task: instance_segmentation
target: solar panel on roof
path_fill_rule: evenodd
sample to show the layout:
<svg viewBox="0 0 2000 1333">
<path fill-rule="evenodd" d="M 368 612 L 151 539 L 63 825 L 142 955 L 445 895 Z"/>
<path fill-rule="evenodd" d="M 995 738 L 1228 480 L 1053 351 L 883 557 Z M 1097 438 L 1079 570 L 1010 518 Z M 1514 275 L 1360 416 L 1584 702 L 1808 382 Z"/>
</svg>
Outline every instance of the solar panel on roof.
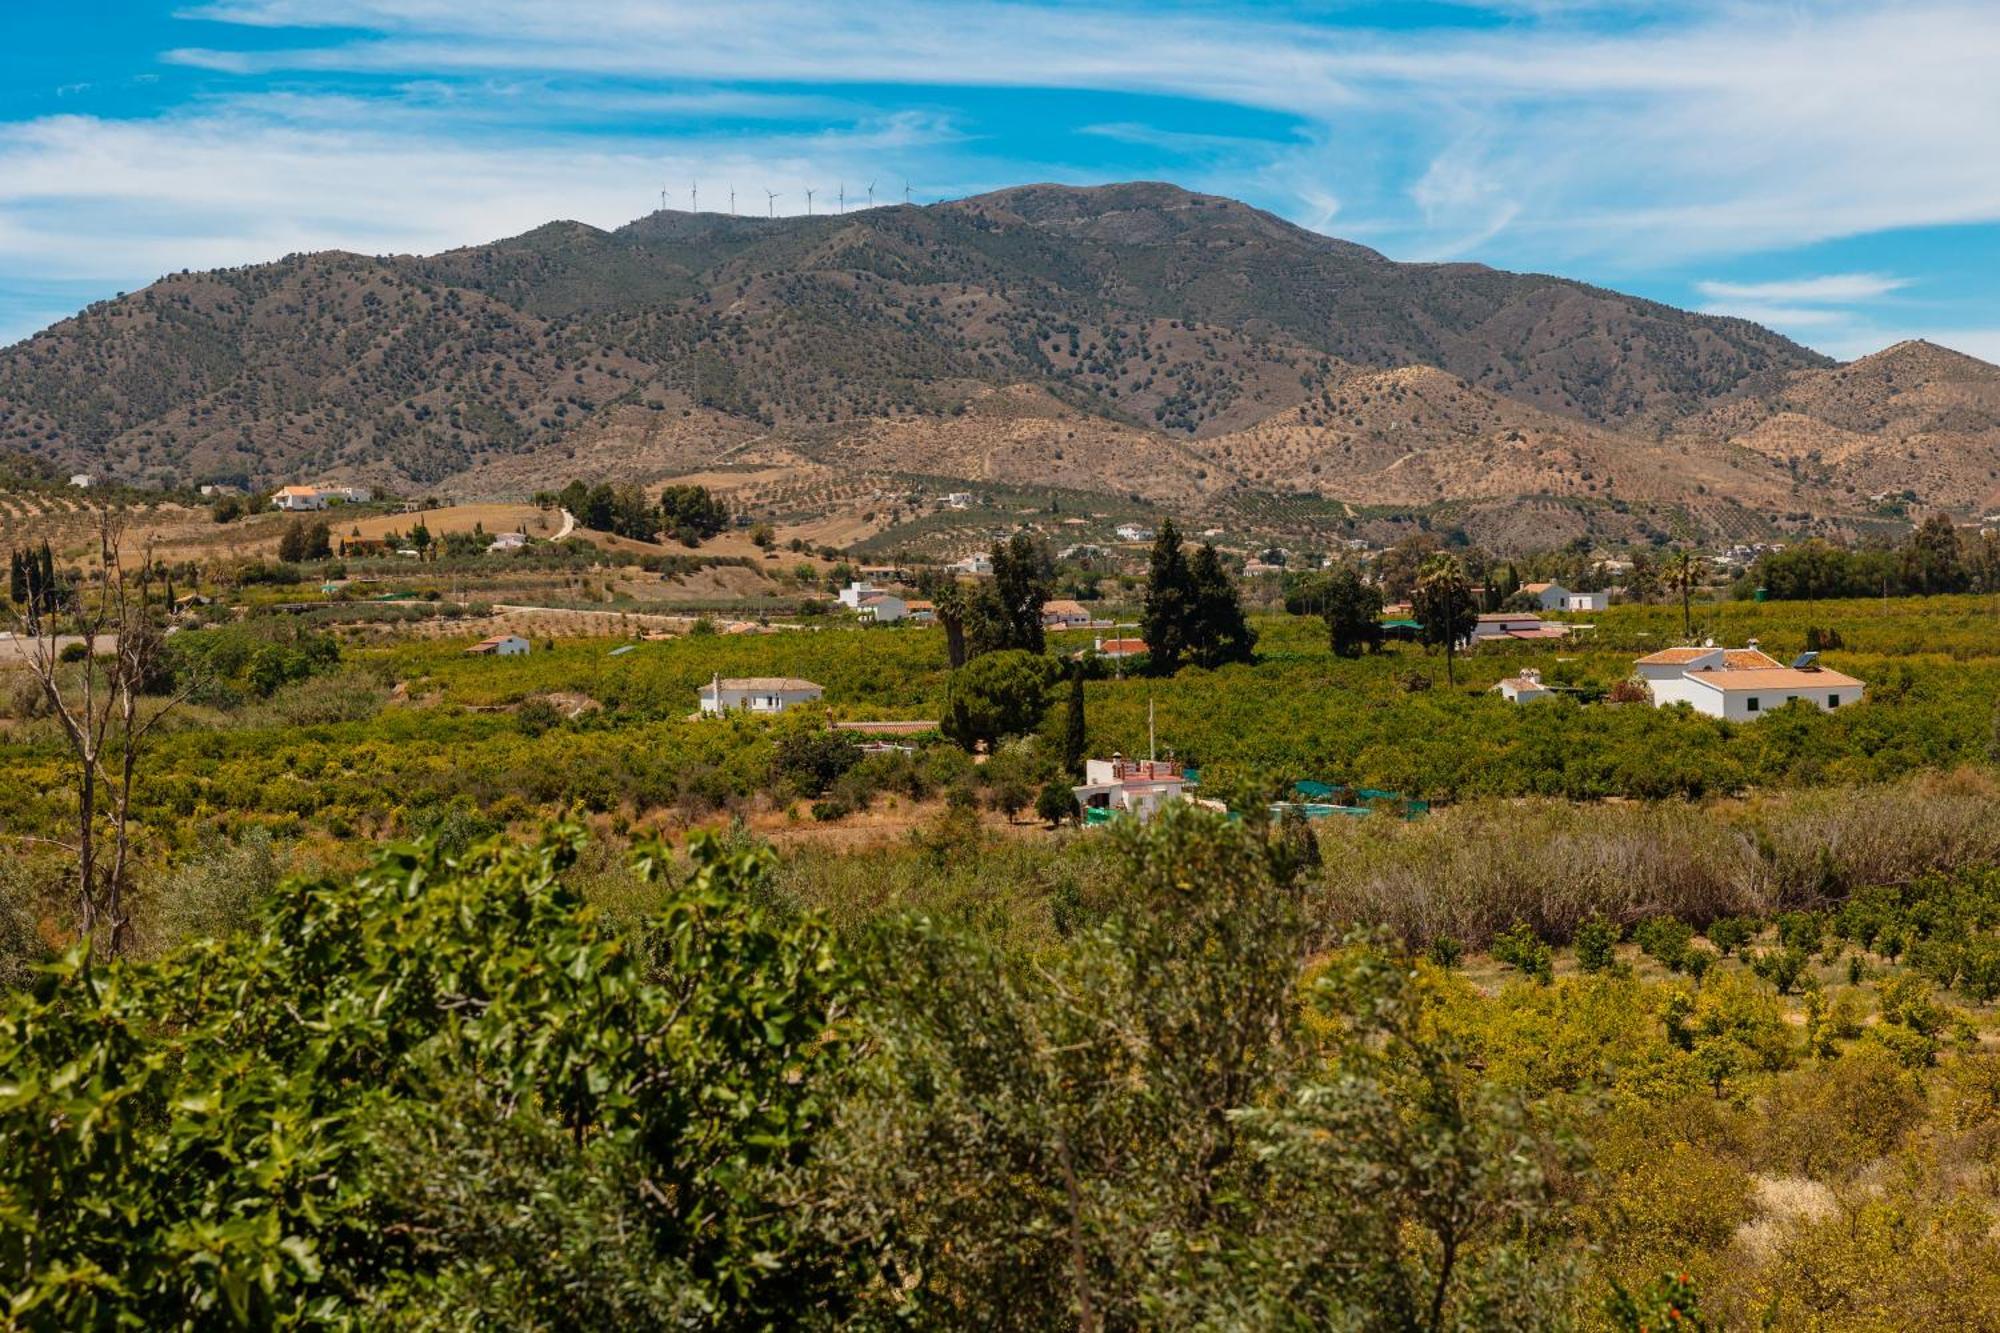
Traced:
<svg viewBox="0 0 2000 1333">
<path fill-rule="evenodd" d="M 1793 669 L 1802 670 L 1816 670 L 1818 659 L 1820 655 L 1817 651 L 1808 651 L 1800 654 L 1791 665 Z"/>
</svg>

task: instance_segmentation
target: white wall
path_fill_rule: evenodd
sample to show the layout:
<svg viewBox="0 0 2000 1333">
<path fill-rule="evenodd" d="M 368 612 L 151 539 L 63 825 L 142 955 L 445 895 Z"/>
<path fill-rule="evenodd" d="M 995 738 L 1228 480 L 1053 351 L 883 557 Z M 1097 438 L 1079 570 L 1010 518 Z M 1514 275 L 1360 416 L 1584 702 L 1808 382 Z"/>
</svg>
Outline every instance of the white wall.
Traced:
<svg viewBox="0 0 2000 1333">
<path fill-rule="evenodd" d="M 756 713 L 778 713 L 799 705 L 816 701 L 822 697 L 822 692 L 792 691 L 742 690 L 725 687 L 720 691 L 720 704 L 715 701 L 713 688 L 705 686 L 701 689 L 700 702 L 701 711 L 708 713 L 736 710 L 745 710 Z"/>
</svg>

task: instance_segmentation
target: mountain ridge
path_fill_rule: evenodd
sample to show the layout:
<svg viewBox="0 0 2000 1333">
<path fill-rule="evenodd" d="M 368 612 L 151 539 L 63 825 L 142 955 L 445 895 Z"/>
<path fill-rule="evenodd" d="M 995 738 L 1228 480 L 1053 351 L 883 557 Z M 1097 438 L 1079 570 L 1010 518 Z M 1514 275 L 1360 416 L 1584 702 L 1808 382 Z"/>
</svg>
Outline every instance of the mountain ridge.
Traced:
<svg viewBox="0 0 2000 1333">
<path fill-rule="evenodd" d="M 964 430 L 890 430 L 896 423 L 953 422 L 994 392 L 1026 385 L 1146 454 L 1154 490 L 1184 496 L 1213 488 L 1165 475 L 1166 460 L 1186 457 L 1238 486 L 1281 484 L 1368 503 L 1416 501 L 1406 481 L 1431 495 L 1602 492 L 1604 483 L 1670 492 L 1662 464 L 1685 456 L 1691 485 L 1719 484 L 1761 510 L 1863 507 L 1864 488 L 1921 491 L 1924 501 L 1970 509 L 1986 502 L 2000 424 L 2000 370 L 1925 343 L 1843 365 L 1746 321 L 1693 313 L 1566 279 L 1463 264 L 1406 264 L 1235 201 L 1155 181 L 1102 186 L 1025 185 L 939 204 L 776 219 L 659 211 L 611 230 L 559 219 L 512 237 L 420 257 L 319 252 L 227 270 L 170 275 L 140 292 L 94 306 L 0 353 L 0 447 L 138 482 L 238 478 L 260 484 L 325 473 L 426 490 L 587 459 L 638 421 L 677 458 L 698 456 L 699 440 L 665 423 L 710 421 L 734 443 L 755 434 L 870 467 L 928 432 L 950 454 L 1006 468 Z M 1429 367 L 1456 380 L 1452 410 L 1400 423 L 1381 401 L 1339 403 L 1341 386 L 1406 367 Z M 1417 459 L 1371 490 L 1365 471 L 1326 472 L 1361 446 Z M 1475 416 L 1568 451 L 1554 462 L 1472 425 Z M 1283 453 L 1282 477 L 1249 475 L 1234 462 L 1254 446 Z M 1131 491 L 1107 460 L 1095 480 L 1102 490 Z"/>
</svg>

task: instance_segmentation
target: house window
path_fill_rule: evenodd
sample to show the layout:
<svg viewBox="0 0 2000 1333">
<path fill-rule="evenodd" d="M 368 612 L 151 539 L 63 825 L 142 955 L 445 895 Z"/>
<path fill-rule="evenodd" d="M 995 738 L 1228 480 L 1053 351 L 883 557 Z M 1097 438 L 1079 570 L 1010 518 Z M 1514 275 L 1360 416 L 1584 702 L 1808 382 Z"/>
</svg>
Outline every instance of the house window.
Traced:
<svg viewBox="0 0 2000 1333">
<path fill-rule="evenodd" d="M 1840 700 L 1838 694 L 1829 694 L 1827 705 L 1829 710 L 1837 708 L 1840 704 Z"/>
<path fill-rule="evenodd" d="M 1753 713 L 1758 712 L 1760 707 L 1759 698 L 1756 696 L 1749 696 L 1746 700 L 1746 711 Z"/>
</svg>

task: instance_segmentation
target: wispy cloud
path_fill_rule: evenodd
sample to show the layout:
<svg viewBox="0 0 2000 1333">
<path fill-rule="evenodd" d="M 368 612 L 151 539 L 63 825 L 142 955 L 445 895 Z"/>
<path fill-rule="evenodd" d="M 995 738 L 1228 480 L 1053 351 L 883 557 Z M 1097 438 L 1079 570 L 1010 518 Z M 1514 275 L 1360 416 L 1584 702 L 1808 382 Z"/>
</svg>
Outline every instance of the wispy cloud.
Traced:
<svg viewBox="0 0 2000 1333">
<path fill-rule="evenodd" d="M 1911 280 L 1884 274 L 1850 273 L 1786 280 L 1746 283 L 1708 280 L 1697 283 L 1697 289 L 1706 296 L 1725 301 L 1760 302 L 1850 302 L 1874 299 L 1908 287 Z"/>
</svg>

